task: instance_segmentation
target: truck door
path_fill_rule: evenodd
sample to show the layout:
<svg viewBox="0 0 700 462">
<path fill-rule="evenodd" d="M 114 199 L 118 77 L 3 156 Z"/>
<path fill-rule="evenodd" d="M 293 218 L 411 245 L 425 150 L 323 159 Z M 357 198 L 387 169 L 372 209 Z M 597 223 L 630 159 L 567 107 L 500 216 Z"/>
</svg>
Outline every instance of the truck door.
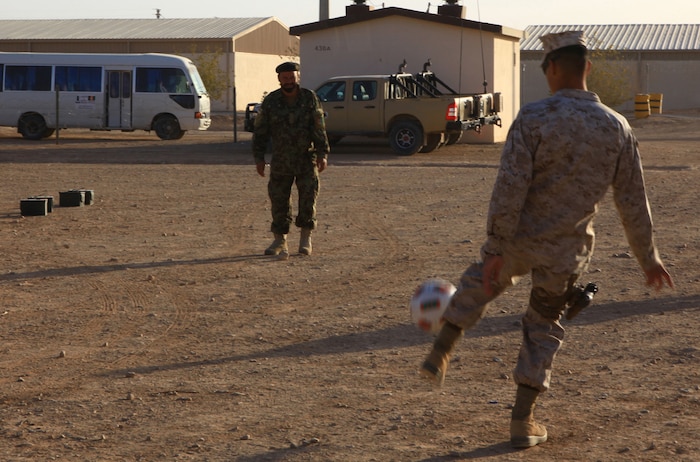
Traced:
<svg viewBox="0 0 700 462">
<path fill-rule="evenodd" d="M 321 103 L 326 117 L 325 118 L 326 131 L 330 134 L 337 133 L 341 133 L 346 131 L 347 112 L 346 95 L 346 85 L 345 81 L 331 81 L 324 84 L 315 91 Z"/>
<path fill-rule="evenodd" d="M 122 129 L 132 129 L 132 72 L 128 70 L 108 70 L 107 73 L 107 128 Z"/>
<path fill-rule="evenodd" d="M 352 97 L 348 104 L 347 119 L 347 131 L 360 133 L 381 132 L 383 128 L 383 124 L 381 121 L 381 113 L 382 101 L 378 94 L 378 82 L 375 80 L 356 80 L 352 82 Z"/>
</svg>

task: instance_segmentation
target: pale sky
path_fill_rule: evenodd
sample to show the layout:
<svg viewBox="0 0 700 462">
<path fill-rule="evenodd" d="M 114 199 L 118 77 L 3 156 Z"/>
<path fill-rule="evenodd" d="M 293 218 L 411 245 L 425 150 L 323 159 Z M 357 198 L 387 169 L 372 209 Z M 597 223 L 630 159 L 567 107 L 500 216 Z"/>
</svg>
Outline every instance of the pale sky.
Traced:
<svg viewBox="0 0 700 462">
<path fill-rule="evenodd" d="M 147 0 L 120 0 L 115 2 L 54 0 L 2 0 L 0 19 L 155 18 L 156 10 L 160 9 L 163 18 L 213 18 L 276 17 L 288 27 L 319 21 L 319 0 Z M 700 23 L 700 1 L 696 0 L 587 0 L 580 2 L 561 0 L 462 0 L 458 3 L 467 7 L 467 19 L 519 29 L 523 29 L 529 25 L 548 24 L 679 24 Z M 367 4 L 375 8 L 388 7 L 398 7 L 413 10 L 436 13 L 438 5 L 443 4 L 444 0 L 368 0 Z M 330 18 L 344 16 L 346 6 L 353 4 L 352 0 L 330 0 Z"/>
</svg>

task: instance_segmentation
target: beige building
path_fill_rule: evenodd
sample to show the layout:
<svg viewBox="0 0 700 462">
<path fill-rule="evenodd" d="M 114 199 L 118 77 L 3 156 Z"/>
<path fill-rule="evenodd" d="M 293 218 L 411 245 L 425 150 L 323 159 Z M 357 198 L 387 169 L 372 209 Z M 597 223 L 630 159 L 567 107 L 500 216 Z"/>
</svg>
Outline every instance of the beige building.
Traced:
<svg viewBox="0 0 700 462">
<path fill-rule="evenodd" d="M 419 73 L 428 59 L 432 63 L 430 70 L 453 89 L 461 93 L 483 93 L 485 80 L 487 92 L 500 92 L 504 95 L 503 127 L 486 126 L 479 137 L 472 133 L 463 138 L 469 142 L 496 142 L 505 140 L 507 130 L 520 106 L 520 58 L 519 43 L 523 35 L 522 31 L 495 25 L 466 20 L 464 7 L 457 5 L 442 5 L 435 14 L 391 7 L 376 9 L 360 4 L 346 6 L 346 16 L 290 28 L 290 33 L 300 37 L 301 84 L 313 89 L 329 77 L 341 75 L 374 74 L 389 74 L 398 72 L 401 64 L 406 61 L 405 73 Z"/>
<path fill-rule="evenodd" d="M 5 52 L 122 53 L 166 53 L 187 56 L 195 62 L 203 56 L 218 55 L 220 68 L 225 78 L 227 87 L 221 98 L 212 102 L 212 111 L 233 111 L 235 87 L 236 110 L 244 110 L 248 102 L 261 100 L 263 93 L 279 87 L 274 70 L 280 62 L 298 58 L 299 39 L 289 34 L 289 29 L 274 17 L 262 18 L 157 19 L 86 19 L 64 20 L 0 20 L 0 51 Z"/>
</svg>

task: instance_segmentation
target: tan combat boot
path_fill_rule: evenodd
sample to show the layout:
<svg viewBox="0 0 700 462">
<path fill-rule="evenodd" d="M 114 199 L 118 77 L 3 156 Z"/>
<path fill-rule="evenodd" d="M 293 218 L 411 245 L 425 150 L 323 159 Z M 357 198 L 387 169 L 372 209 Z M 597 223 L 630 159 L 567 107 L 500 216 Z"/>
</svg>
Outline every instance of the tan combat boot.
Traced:
<svg viewBox="0 0 700 462">
<path fill-rule="evenodd" d="M 310 238 L 312 233 L 312 229 L 308 228 L 301 228 L 301 234 L 299 248 L 299 253 L 303 255 L 310 255 L 312 252 L 312 246 Z"/>
<path fill-rule="evenodd" d="M 279 255 L 280 253 L 287 252 L 287 234 L 282 234 L 274 233 L 275 238 L 271 245 L 265 250 L 264 255 Z"/>
<path fill-rule="evenodd" d="M 457 342 L 462 335 L 463 329 L 449 322 L 445 322 L 434 342 L 432 350 L 422 365 L 420 370 L 420 374 L 432 382 L 435 386 L 440 387 L 443 385 L 451 354 Z"/>
<path fill-rule="evenodd" d="M 539 423 L 535 422 L 533 414 L 535 406 L 535 401 L 540 392 L 536 389 L 522 385 L 518 385 L 515 404 L 513 408 L 510 428 L 511 440 L 511 446 L 514 448 L 527 448 L 532 447 L 547 441 L 547 432 L 545 427 Z"/>
</svg>

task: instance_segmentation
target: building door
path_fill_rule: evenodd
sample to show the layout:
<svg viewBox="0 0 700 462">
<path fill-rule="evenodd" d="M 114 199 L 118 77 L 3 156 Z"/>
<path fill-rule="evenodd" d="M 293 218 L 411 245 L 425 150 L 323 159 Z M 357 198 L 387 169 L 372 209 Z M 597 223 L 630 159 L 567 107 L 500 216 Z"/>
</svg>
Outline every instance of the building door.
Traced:
<svg viewBox="0 0 700 462">
<path fill-rule="evenodd" d="M 107 91 L 107 128 L 132 129 L 132 75 L 131 71 L 119 70 L 108 70 L 107 75 L 108 86 Z"/>
</svg>

